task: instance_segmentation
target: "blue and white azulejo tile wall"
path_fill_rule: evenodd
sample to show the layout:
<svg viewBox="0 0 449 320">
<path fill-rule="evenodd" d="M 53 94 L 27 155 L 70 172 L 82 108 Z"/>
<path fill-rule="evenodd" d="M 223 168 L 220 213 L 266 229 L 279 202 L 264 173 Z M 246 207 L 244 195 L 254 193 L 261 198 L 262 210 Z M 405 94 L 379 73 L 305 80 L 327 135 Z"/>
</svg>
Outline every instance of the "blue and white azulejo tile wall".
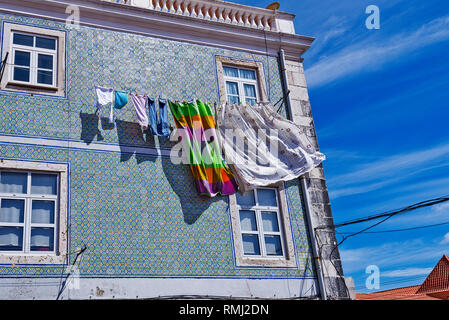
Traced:
<svg viewBox="0 0 449 320">
<path fill-rule="evenodd" d="M 86 244 L 87 248 L 80 264 L 81 277 L 185 277 L 240 278 L 306 278 L 314 275 L 298 183 L 294 181 L 285 184 L 297 263 L 297 268 L 237 267 L 235 261 L 230 216 L 227 197 L 205 198 L 198 196 L 188 166 L 172 164 L 168 157 L 133 152 L 133 148 L 170 148 L 170 141 L 141 133 L 133 107 L 130 103 L 121 110 L 115 110 L 115 122 L 110 126 L 95 115 L 96 98 L 93 86 L 100 85 L 151 96 L 182 100 L 197 98 L 214 104 L 219 99 L 215 60 L 216 55 L 263 62 L 270 101 L 277 101 L 283 95 L 277 58 L 112 31 L 96 28 L 67 29 L 64 24 L 41 19 L 0 13 L 3 40 L 3 27 L 5 22 L 48 28 L 66 31 L 66 93 L 64 97 L 55 97 L 4 90 L 0 92 L 0 135 L 25 138 L 36 137 L 59 141 L 81 142 L 88 146 L 98 144 L 120 147 L 109 151 L 70 147 L 61 144 L 52 146 L 10 142 L 0 142 L 0 158 L 32 161 L 64 163 L 69 165 L 69 253 Z M 64 265 L 7 265 L 0 265 L 0 277 L 32 276 L 39 277 L 59 276 Z M 70 255 L 69 262 L 73 261 L 76 255 Z"/>
</svg>

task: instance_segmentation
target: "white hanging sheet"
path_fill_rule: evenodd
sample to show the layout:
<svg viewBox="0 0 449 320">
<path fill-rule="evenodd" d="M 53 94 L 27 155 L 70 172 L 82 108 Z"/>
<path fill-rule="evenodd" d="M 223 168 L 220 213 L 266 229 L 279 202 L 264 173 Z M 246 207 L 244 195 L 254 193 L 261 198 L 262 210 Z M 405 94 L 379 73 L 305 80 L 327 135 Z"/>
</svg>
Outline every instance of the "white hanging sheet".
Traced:
<svg viewBox="0 0 449 320">
<path fill-rule="evenodd" d="M 282 117 L 274 111 L 275 107 L 270 103 L 260 103 L 253 106 L 247 105 L 225 104 L 217 107 L 217 126 L 226 161 L 236 178 L 240 191 L 245 192 L 260 187 L 271 185 L 277 182 L 292 180 L 308 172 L 325 160 L 325 156 L 314 148 L 300 126 Z"/>
</svg>

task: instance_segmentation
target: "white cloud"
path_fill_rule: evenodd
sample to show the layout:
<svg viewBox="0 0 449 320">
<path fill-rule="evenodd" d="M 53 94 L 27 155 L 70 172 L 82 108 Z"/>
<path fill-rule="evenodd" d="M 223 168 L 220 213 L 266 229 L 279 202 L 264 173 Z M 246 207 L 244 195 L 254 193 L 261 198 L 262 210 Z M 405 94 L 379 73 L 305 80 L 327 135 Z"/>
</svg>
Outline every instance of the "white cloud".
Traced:
<svg viewBox="0 0 449 320">
<path fill-rule="evenodd" d="M 345 76 L 357 73 L 361 71 L 372 71 L 393 60 L 399 56 L 429 45 L 449 39 L 449 16 L 445 16 L 434 20 L 424 25 L 420 28 L 411 33 L 405 32 L 393 36 L 385 40 L 381 43 L 373 42 L 369 39 L 354 45 L 352 45 L 340 51 L 323 58 L 306 70 L 307 83 L 311 87 L 315 87 L 323 85 Z"/>
<path fill-rule="evenodd" d="M 446 233 L 444 237 L 443 236 L 443 240 L 439 243 L 443 245 L 445 244 L 449 244 L 449 232 L 447 233 Z"/>
<path fill-rule="evenodd" d="M 365 272 L 365 268 L 370 265 L 377 265 L 382 273 L 385 269 L 389 270 L 399 266 L 403 268 L 413 267 L 413 265 L 425 263 L 429 268 L 434 266 L 439 260 L 443 254 L 447 253 L 447 247 L 436 242 L 423 241 L 419 239 L 412 240 L 391 242 L 384 243 L 378 246 L 372 246 L 349 249 L 339 248 L 345 274 L 349 274 L 359 272 Z"/>
<path fill-rule="evenodd" d="M 327 182 L 329 186 L 330 194 L 333 199 L 343 196 L 365 193 L 379 189 L 427 170 L 435 168 L 449 165 L 449 144 L 445 144 L 438 146 L 434 146 L 427 149 L 414 151 L 390 156 L 366 163 L 361 165 L 349 172 L 341 174 L 328 178 Z M 431 181 L 421 182 L 411 184 L 405 187 L 410 189 L 425 188 L 430 188 L 436 184 L 449 183 L 449 178 L 444 178 Z"/>
<path fill-rule="evenodd" d="M 431 268 L 410 268 L 402 269 L 387 271 L 382 272 L 381 275 L 383 277 L 407 277 L 414 276 L 427 275 L 434 269 L 430 267 Z"/>
<path fill-rule="evenodd" d="M 447 201 L 446 203 L 442 203 L 434 206 L 432 209 L 433 211 L 438 212 L 449 212 L 449 204 Z"/>
</svg>

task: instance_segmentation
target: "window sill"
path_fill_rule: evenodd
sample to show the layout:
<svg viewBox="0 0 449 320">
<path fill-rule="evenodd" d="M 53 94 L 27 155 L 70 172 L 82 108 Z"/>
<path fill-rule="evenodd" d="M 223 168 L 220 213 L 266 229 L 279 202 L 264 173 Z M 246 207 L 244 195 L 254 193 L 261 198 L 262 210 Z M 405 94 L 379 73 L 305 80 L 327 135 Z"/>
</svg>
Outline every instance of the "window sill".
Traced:
<svg viewBox="0 0 449 320">
<path fill-rule="evenodd" d="M 10 90 L 19 92 L 23 92 L 31 94 L 43 94 L 57 96 L 63 96 L 64 91 L 59 88 L 54 86 L 36 85 L 19 82 L 11 81 L 9 81 L 0 89 L 5 90 Z"/>
<path fill-rule="evenodd" d="M 24 82 L 16 81 L 8 81 L 8 85 L 14 85 L 24 87 L 36 88 L 41 89 L 54 90 L 58 90 L 58 87 L 52 85 L 38 84 L 32 84 Z"/>
<path fill-rule="evenodd" d="M 295 260 L 291 259 L 281 258 L 271 258 L 251 257 L 245 256 L 243 257 L 237 257 L 237 266 L 254 267 L 296 267 L 296 263 Z"/>
<path fill-rule="evenodd" d="M 65 255 L 57 255 L 54 253 L 43 254 L 45 253 L 37 254 L 23 254 L 19 253 L 15 254 L 11 253 L 11 254 L 2 253 L 0 256 L 0 264 L 11 264 L 15 265 L 32 264 L 61 264 L 65 263 Z"/>
</svg>

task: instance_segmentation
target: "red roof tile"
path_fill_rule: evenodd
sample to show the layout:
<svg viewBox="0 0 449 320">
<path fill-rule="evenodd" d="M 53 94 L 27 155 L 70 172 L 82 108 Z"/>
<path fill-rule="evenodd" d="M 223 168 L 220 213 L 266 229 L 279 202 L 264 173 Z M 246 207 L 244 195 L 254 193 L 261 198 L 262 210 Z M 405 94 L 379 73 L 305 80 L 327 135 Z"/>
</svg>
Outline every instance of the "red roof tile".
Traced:
<svg viewBox="0 0 449 320">
<path fill-rule="evenodd" d="M 356 299 L 359 300 L 440 300 L 442 299 L 449 300 L 449 259 L 445 254 L 421 285 L 410 286 L 371 293 L 356 293 Z"/>
<path fill-rule="evenodd" d="M 445 255 L 444 255 L 423 283 L 420 289 L 418 289 L 417 293 L 429 293 L 434 292 L 449 291 L 449 258 Z"/>
</svg>

